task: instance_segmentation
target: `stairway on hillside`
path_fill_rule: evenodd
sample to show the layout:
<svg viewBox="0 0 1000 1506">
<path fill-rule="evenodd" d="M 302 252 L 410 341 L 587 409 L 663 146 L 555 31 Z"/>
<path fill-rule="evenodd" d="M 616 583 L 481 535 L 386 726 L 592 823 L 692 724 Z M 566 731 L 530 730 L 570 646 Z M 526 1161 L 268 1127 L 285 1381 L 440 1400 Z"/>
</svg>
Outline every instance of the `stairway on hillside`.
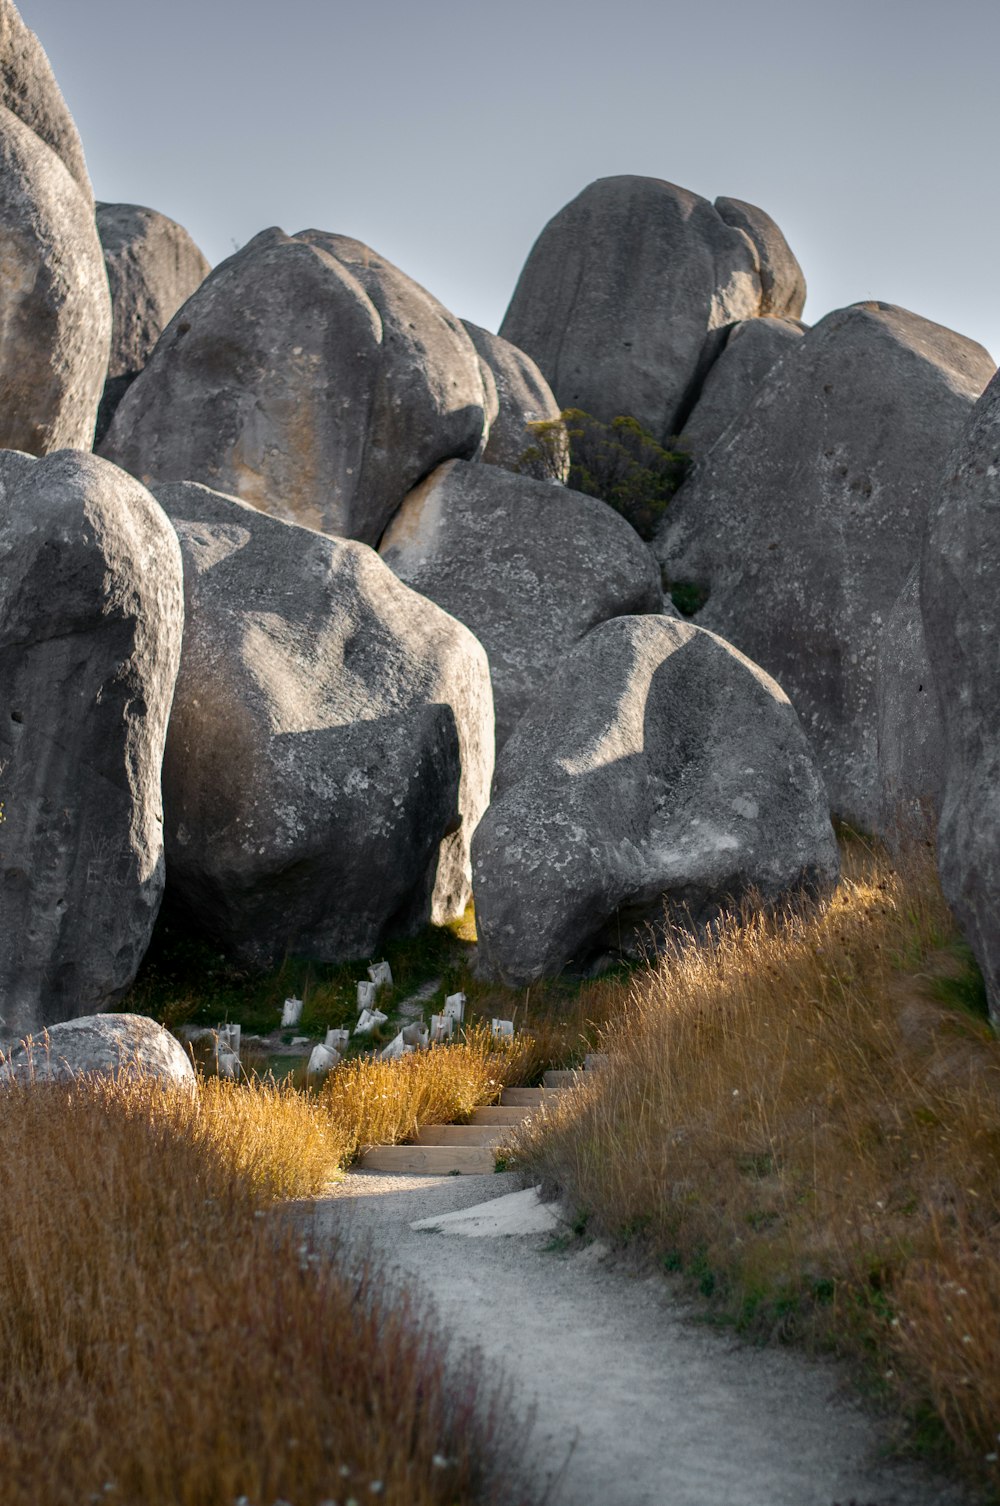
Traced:
<svg viewBox="0 0 1000 1506">
<path fill-rule="evenodd" d="M 575 1072 L 552 1072 L 545 1073 L 545 1086 L 540 1088 L 509 1088 L 504 1090 L 499 1105 L 476 1109 L 470 1123 L 424 1126 L 414 1143 L 371 1148 L 362 1155 L 356 1168 L 361 1171 L 388 1171 L 412 1175 L 484 1174 L 494 1172 L 497 1148 L 507 1134 L 544 1104 L 551 1104 L 576 1080 Z"/>
</svg>

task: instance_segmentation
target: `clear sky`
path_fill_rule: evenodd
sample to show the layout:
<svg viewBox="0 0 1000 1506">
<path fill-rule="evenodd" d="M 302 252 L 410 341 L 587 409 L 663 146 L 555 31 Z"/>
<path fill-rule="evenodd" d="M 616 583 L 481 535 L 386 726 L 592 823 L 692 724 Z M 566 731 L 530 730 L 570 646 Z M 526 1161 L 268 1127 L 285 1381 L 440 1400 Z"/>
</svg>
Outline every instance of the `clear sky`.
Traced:
<svg viewBox="0 0 1000 1506">
<path fill-rule="evenodd" d="M 215 263 L 270 223 L 292 232 L 311 226 L 356 236 L 414 276 L 456 313 L 496 330 L 528 250 L 546 220 L 591 180 L 633 172 L 665 178 L 710 198 L 724 194 L 756 202 L 779 222 L 803 266 L 809 286 L 806 319 L 867 297 L 893 301 L 972 336 L 1000 357 L 999 0 L 685 0 L 502 0 L 271 0 L 18 0 L 25 21 L 40 35 L 80 130 L 98 198 L 148 204 L 181 221 Z"/>
</svg>

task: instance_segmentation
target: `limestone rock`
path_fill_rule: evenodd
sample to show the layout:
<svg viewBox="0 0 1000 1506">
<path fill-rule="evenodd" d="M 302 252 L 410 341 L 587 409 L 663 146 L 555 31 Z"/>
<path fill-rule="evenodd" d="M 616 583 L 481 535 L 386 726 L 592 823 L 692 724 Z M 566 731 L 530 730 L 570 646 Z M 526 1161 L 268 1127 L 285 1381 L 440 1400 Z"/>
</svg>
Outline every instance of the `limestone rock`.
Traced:
<svg viewBox="0 0 1000 1506">
<path fill-rule="evenodd" d="M 444 458 L 475 458 L 485 445 L 489 401 L 476 351 L 460 323 L 423 289 L 359 241 L 310 230 L 292 238 L 271 228 L 217 267 L 169 324 L 148 363 L 119 405 L 101 452 L 150 483 L 194 479 L 302 526 L 376 543 L 388 520 L 412 486 Z"/>
<path fill-rule="evenodd" d="M 946 762 L 945 733 L 936 685 L 928 657 L 920 600 L 920 564 L 914 566 L 877 642 L 876 674 L 877 742 L 880 804 L 877 830 L 894 845 L 913 838 L 924 839 L 933 834 L 938 816 Z"/>
<path fill-rule="evenodd" d="M 838 856 L 823 789 L 798 719 L 778 685 L 717 636 L 662 616 L 622 617 L 599 626 L 565 656 L 546 693 L 528 710 L 497 762 L 493 800 L 472 842 L 480 961 L 485 975 L 519 987 L 605 950 L 633 950 L 636 938 L 668 920 L 700 928 L 754 890 L 766 901 L 827 888 L 837 878 Z"/>
<path fill-rule="evenodd" d="M 526 262 L 499 333 L 535 360 L 562 408 L 580 408 L 607 422 L 620 415 L 632 416 L 661 443 L 678 433 L 721 342 L 720 329 L 734 321 L 757 316 L 762 306 L 757 249 L 743 230 L 732 228 L 706 199 L 658 179 L 629 176 L 598 179 L 562 210 L 543 229 Z"/>
<path fill-rule="evenodd" d="M 170 892 L 218 942 L 252 965 L 270 966 L 289 952 L 330 962 L 376 955 L 386 937 L 462 913 L 470 895 L 469 840 L 488 799 L 493 763 L 493 711 L 486 654 L 467 629 L 402 584 L 369 547 L 299 529 L 193 483 L 158 487 L 156 495 L 175 525 L 184 557 L 186 612 L 184 646 L 167 745 L 163 779 Z"/>
<path fill-rule="evenodd" d="M 210 265 L 184 228 L 159 212 L 137 205 L 101 203 L 97 205 L 97 225 L 111 291 L 113 318 L 110 361 L 95 437 L 99 444 L 125 391 L 145 365 L 165 326 L 211 271 Z"/>
<path fill-rule="evenodd" d="M 1000 675 L 997 650 L 1000 591 L 1000 532 L 996 526 L 1000 504 L 1000 377 L 995 377 L 969 417 L 949 462 L 940 495 L 930 514 L 922 562 L 921 605 L 926 644 L 937 687 L 946 737 L 943 796 L 938 831 L 938 860 L 943 889 L 963 928 L 984 974 L 992 1017 L 1000 1025 Z"/>
<path fill-rule="evenodd" d="M 94 455 L 66 451 L 40 460 L 6 451 L 0 457 L 0 787 L 4 821 L 0 829 L 0 888 L 3 894 L 3 924 L 0 930 L 0 1010 L 9 1032 L 21 1034 L 108 1006 L 130 985 L 148 944 L 164 883 L 160 775 L 166 727 L 180 652 L 183 616 L 180 552 L 168 521 L 141 485 Z"/>
<path fill-rule="evenodd" d="M 506 340 L 467 321 L 462 322 L 481 359 L 492 373 L 498 397 L 498 413 L 490 425 L 489 439 L 482 457 L 483 462 L 544 480 L 567 481 L 569 468 L 569 450 L 568 437 L 558 442 L 558 430 L 546 449 L 546 461 L 533 463 L 523 458 L 528 449 L 537 447 L 536 437 L 527 426 L 532 423 L 560 421 L 561 411 L 550 388 L 533 360 Z"/>
<path fill-rule="evenodd" d="M 37 37 L 25 24 L 12 0 L 0 0 L 0 104 L 14 114 L 60 158 L 91 208 L 93 204 L 93 195 L 79 134 L 53 74 L 47 57 Z"/>
<path fill-rule="evenodd" d="M 148 1017 L 133 1014 L 111 1013 L 85 1017 L 53 1025 L 46 1031 L 17 1044 L 0 1067 L 0 1083 L 67 1081 L 78 1077 L 153 1078 L 165 1086 L 195 1089 L 195 1075 L 192 1062 L 179 1041 L 166 1029 Z"/>
<path fill-rule="evenodd" d="M 790 347 L 741 415 L 698 463 L 673 500 L 654 546 L 668 581 L 702 585 L 710 594 L 695 620 L 725 637 L 775 677 L 792 700 L 815 751 L 835 813 L 868 830 L 878 822 L 875 661 L 879 635 L 918 556 L 924 523 L 951 445 L 994 367 L 986 351 L 973 342 L 893 305 L 867 302 L 831 313 Z"/>
<path fill-rule="evenodd" d="M 631 526 L 603 501 L 493 467 L 451 461 L 442 466 L 409 495 L 383 537 L 379 553 L 402 580 L 464 623 L 484 646 L 489 660 L 495 700 L 497 747 L 501 748 L 526 709 L 546 686 L 565 653 L 596 624 L 616 615 L 662 611 L 662 593 L 655 561 Z"/>
<path fill-rule="evenodd" d="M 41 454 L 65 447 L 91 449 L 98 406 L 107 368 L 111 323 L 111 307 L 106 274 L 90 202 L 57 155 L 12 112 L 0 106 L 0 447 Z"/>
<path fill-rule="evenodd" d="M 724 347 L 707 375 L 696 404 L 685 424 L 679 445 L 696 457 L 705 455 L 729 424 L 745 410 L 756 390 L 789 346 L 803 336 L 807 327 L 794 320 L 767 317 L 738 322 L 730 328 Z"/>
<path fill-rule="evenodd" d="M 726 223 L 746 233 L 755 246 L 758 255 L 762 294 L 759 312 L 761 316 L 801 318 L 806 298 L 806 282 L 800 266 L 780 229 L 770 216 L 757 206 L 732 198 L 720 197 L 715 200 L 714 207 Z"/>
</svg>

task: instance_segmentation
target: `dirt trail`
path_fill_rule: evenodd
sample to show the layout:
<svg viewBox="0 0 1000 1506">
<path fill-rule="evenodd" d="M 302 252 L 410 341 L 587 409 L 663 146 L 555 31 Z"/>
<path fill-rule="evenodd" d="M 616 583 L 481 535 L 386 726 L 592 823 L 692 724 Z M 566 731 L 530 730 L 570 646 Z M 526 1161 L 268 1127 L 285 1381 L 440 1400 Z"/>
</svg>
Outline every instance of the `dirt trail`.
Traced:
<svg viewBox="0 0 1000 1506">
<path fill-rule="evenodd" d="M 890 1464 L 878 1457 L 883 1441 L 874 1422 L 850 1401 L 839 1369 L 787 1351 L 741 1348 L 723 1335 L 696 1325 L 663 1279 L 633 1276 L 594 1246 L 553 1253 L 550 1233 L 473 1238 L 410 1229 L 411 1222 L 508 1195 L 520 1185 L 512 1175 L 431 1178 L 352 1173 L 332 1196 L 312 1205 L 314 1237 L 335 1233 L 352 1241 L 372 1240 L 403 1279 L 420 1284 L 432 1295 L 443 1325 L 513 1380 L 517 1404 L 526 1411 L 535 1404 L 537 1417 L 530 1444 L 542 1484 L 556 1480 L 548 1506 L 924 1506 L 969 1506 L 967 1495 L 913 1468 Z"/>
</svg>

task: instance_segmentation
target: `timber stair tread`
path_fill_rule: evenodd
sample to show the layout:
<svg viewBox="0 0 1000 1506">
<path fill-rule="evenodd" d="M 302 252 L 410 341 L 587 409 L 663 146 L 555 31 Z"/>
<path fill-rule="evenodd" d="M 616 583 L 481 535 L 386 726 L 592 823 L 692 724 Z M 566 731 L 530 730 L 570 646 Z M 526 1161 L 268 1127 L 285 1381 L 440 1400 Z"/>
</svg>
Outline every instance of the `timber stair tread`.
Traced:
<svg viewBox="0 0 1000 1506">
<path fill-rule="evenodd" d="M 496 1149 L 509 1129 L 522 1123 L 541 1105 L 554 1103 L 571 1083 L 559 1081 L 543 1088 L 508 1088 L 503 1091 L 499 1105 L 484 1106 L 474 1111 L 468 1124 L 428 1125 L 421 1128 L 412 1144 L 373 1147 L 364 1152 L 358 1163 L 359 1171 L 387 1171 L 410 1175 L 489 1174 L 495 1170 Z M 546 1075 L 569 1078 L 576 1077 L 571 1073 Z"/>
</svg>

